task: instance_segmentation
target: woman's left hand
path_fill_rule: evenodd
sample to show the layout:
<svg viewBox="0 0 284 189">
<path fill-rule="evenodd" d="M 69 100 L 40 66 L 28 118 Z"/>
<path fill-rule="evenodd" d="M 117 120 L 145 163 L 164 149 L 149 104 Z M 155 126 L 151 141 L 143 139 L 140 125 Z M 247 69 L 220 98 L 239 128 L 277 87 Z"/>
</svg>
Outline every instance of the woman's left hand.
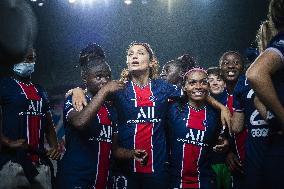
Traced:
<svg viewBox="0 0 284 189">
<path fill-rule="evenodd" d="M 226 107 L 225 107 L 221 109 L 221 122 L 223 127 L 228 127 L 230 134 L 231 132 L 231 116 L 232 116 L 228 108 Z"/>
<path fill-rule="evenodd" d="M 229 141 L 225 138 L 221 136 L 219 136 L 218 139 L 217 144 L 213 147 L 213 151 L 220 153 L 223 153 L 228 151 L 229 147 Z"/>
</svg>

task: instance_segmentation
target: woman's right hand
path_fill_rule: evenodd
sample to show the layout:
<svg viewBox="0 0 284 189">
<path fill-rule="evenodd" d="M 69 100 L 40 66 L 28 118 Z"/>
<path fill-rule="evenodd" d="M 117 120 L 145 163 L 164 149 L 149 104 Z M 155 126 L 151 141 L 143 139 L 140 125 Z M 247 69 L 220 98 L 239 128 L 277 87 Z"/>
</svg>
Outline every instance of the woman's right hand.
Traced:
<svg viewBox="0 0 284 189">
<path fill-rule="evenodd" d="M 231 172 L 236 172 L 243 173 L 243 166 L 239 159 L 238 158 L 233 152 L 229 152 L 226 157 L 226 161 L 225 159 L 226 164 Z"/>
<path fill-rule="evenodd" d="M 101 89 L 101 91 L 102 91 L 108 94 L 111 93 L 113 93 L 124 88 L 125 84 L 121 81 L 115 80 L 111 80 L 113 81 L 110 81 L 104 85 Z"/>
<path fill-rule="evenodd" d="M 83 107 L 87 105 L 87 101 L 85 97 L 85 93 L 84 90 L 78 87 L 73 89 L 72 90 L 72 102 L 73 106 L 77 111 L 81 111 L 83 108 Z"/>
<path fill-rule="evenodd" d="M 133 157 L 136 161 L 140 162 L 141 165 L 144 166 L 147 164 L 149 157 L 147 152 L 146 151 L 146 150 L 139 149 L 135 149 L 134 151 L 133 149 Z"/>
</svg>

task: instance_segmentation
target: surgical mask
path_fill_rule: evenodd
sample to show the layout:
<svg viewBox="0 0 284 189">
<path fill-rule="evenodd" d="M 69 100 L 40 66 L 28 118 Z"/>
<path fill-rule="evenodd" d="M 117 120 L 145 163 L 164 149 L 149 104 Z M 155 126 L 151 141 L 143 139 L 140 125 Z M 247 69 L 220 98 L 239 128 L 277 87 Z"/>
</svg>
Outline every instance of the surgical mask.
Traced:
<svg viewBox="0 0 284 189">
<path fill-rule="evenodd" d="M 22 77 L 27 77 L 31 75 L 34 71 L 34 67 L 35 63 L 30 63 L 20 62 L 22 63 L 15 64 L 13 69 L 16 74 Z"/>
</svg>

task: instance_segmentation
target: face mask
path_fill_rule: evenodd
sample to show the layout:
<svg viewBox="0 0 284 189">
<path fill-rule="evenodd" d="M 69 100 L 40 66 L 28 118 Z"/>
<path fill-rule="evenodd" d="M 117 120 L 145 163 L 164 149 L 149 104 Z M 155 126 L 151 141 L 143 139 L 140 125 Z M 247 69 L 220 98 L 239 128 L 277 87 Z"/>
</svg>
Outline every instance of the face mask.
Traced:
<svg viewBox="0 0 284 189">
<path fill-rule="evenodd" d="M 16 74 L 22 77 L 27 77 L 31 75 L 34 71 L 34 67 L 35 63 L 30 63 L 20 62 L 22 63 L 15 64 L 13 69 Z"/>
</svg>

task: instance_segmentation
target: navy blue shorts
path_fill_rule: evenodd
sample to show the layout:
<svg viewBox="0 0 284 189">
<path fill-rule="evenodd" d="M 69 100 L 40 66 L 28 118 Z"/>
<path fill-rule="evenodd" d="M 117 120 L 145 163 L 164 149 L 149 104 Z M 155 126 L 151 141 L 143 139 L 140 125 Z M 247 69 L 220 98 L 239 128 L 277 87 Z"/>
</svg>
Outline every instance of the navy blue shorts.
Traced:
<svg viewBox="0 0 284 189">
<path fill-rule="evenodd" d="M 67 174 L 57 174 L 56 179 L 56 189 L 72 189 L 76 188 L 81 189 L 86 189 L 93 188 L 94 185 L 95 175 L 91 176 L 81 176 L 72 174 L 65 173 Z"/>
</svg>

